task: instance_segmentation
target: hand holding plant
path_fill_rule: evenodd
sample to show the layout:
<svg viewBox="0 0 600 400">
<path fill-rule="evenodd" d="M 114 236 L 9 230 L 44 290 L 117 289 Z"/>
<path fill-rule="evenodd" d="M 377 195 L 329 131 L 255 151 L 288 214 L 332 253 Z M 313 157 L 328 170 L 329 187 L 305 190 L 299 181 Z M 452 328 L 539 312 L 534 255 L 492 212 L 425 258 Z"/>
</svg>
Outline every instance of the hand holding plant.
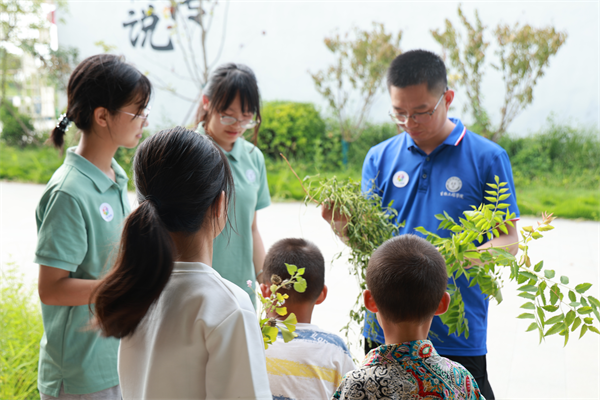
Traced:
<svg viewBox="0 0 600 400">
<path fill-rule="evenodd" d="M 301 276 L 305 273 L 305 268 L 297 268 L 295 265 L 285 264 L 290 275 L 289 279 L 282 280 L 278 275 L 272 275 L 270 289 L 271 295 L 266 298 L 260 293 L 258 293 L 259 299 L 261 303 L 261 309 L 259 315 L 259 322 L 262 333 L 265 349 L 276 341 L 278 332 L 281 332 L 285 344 L 298 336 L 295 332 L 297 321 L 295 314 L 291 313 L 283 320 L 270 316 L 274 313 L 279 316 L 284 316 L 288 314 L 287 309 L 284 304 L 289 295 L 279 293 L 279 289 L 293 289 L 300 293 L 305 292 L 307 285 L 306 280 Z M 248 280 L 250 288 L 252 282 Z"/>
</svg>

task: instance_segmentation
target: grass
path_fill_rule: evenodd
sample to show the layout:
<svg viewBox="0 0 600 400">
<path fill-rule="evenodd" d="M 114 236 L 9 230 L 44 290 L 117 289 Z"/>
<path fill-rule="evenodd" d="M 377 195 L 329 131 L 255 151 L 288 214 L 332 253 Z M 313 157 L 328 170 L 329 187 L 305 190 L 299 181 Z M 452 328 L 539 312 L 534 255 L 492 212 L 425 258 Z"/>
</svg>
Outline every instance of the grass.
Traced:
<svg viewBox="0 0 600 400">
<path fill-rule="evenodd" d="M 34 299 L 33 292 L 34 288 L 23 283 L 23 278 L 14 264 L 8 264 L 2 271 L 0 285 L 0 399 L 6 400 L 39 399 L 39 394 L 37 388 L 39 346 L 43 331 L 43 326 L 39 304 Z"/>
</svg>

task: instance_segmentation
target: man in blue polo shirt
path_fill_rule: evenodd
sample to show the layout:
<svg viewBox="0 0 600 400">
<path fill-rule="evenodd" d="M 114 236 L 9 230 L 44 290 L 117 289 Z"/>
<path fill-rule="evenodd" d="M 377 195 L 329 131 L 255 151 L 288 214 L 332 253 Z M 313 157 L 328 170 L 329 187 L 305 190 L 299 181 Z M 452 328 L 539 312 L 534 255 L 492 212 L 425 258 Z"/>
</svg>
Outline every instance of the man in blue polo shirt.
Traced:
<svg viewBox="0 0 600 400">
<path fill-rule="evenodd" d="M 428 51 L 416 50 L 399 55 L 392 63 L 388 71 L 387 81 L 392 105 L 390 115 L 402 133 L 371 148 L 364 162 L 362 174 L 362 189 L 365 194 L 373 190 L 382 198 L 382 204 L 387 205 L 393 200 L 393 206 L 398 212 L 397 222 L 406 222 L 399 234 L 411 233 L 421 235 L 413 229 L 420 226 L 443 237 L 450 237 L 451 231 L 437 229 L 439 222 L 433 215 L 446 211 L 455 221 L 472 205 L 476 206 L 487 202 L 484 198 L 487 183 L 493 183 L 495 175 L 503 182 L 507 182 L 511 195 L 506 201 L 510 204 L 510 211 L 519 216 L 509 157 L 500 146 L 468 130 L 459 119 L 447 118 L 448 109 L 454 98 L 454 92 L 447 88 L 446 68 L 440 57 Z M 493 399 L 494 395 L 487 378 L 486 363 L 486 348 L 488 303 L 477 284 L 470 288 L 466 278 L 462 276 L 456 280 L 463 298 L 470 331 L 469 338 L 448 333 L 448 329 L 436 315 L 430 329 L 438 336 L 431 340 L 439 354 L 463 364 L 475 378 L 486 400 Z M 382 331 L 372 313 L 367 313 L 363 335 L 372 341 L 365 340 L 365 351 L 369 350 L 385 342 Z M 516 228 L 508 227 L 508 233 L 483 244 L 479 247 L 504 247 L 516 255 L 518 237 Z M 332 221 L 331 211 L 323 207 L 323 218 Z M 336 219 L 337 232 L 343 232 L 344 222 Z M 375 330 L 371 329 L 370 320 L 375 322 Z"/>
</svg>

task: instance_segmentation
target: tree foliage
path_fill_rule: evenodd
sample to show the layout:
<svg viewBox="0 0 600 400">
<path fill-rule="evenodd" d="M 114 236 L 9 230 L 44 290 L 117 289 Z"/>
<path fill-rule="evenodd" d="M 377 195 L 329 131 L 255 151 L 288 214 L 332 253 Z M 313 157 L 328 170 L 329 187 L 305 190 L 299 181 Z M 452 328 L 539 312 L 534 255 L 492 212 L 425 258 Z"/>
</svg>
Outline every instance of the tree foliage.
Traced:
<svg viewBox="0 0 600 400">
<path fill-rule="evenodd" d="M 324 40 L 326 46 L 336 57 L 335 63 L 325 70 L 310 74 L 318 92 L 325 98 L 338 122 L 343 140 L 347 142 L 352 142 L 358 138 L 374 101 L 382 89 L 382 84 L 388 67 L 391 62 L 401 51 L 399 46 L 402 35 L 401 31 L 395 35 L 385 31 L 383 24 L 374 22 L 372 30 L 361 30 L 355 27 L 352 32 L 342 35 L 336 34 Z M 357 106 L 353 106 L 353 99 L 357 99 Z"/>
<path fill-rule="evenodd" d="M 499 123 L 493 124 L 487 111 L 483 105 L 483 97 L 481 91 L 481 82 L 485 72 L 487 51 L 491 43 L 487 39 L 487 28 L 482 22 L 476 9 L 474 23 L 469 22 L 459 5 L 457 13 L 467 35 L 463 37 L 450 20 L 446 19 L 444 30 L 431 30 L 432 36 L 442 47 L 451 67 L 450 82 L 464 89 L 468 99 L 465 109 L 470 111 L 480 133 L 496 142 L 505 134 L 509 125 L 533 100 L 533 90 L 549 65 L 550 58 L 556 54 L 568 38 L 566 33 L 557 31 L 554 27 L 537 28 L 517 23 L 513 25 L 499 24 L 494 31 L 497 60 L 490 65 L 500 72 L 504 83 L 505 93 L 501 110 Z"/>
</svg>

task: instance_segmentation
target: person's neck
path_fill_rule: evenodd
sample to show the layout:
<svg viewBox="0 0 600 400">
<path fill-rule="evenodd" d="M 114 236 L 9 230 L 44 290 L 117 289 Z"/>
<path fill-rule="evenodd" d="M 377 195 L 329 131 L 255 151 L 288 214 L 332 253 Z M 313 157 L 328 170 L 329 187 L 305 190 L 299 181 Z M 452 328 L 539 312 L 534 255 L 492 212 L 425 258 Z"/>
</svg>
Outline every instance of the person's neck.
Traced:
<svg viewBox="0 0 600 400">
<path fill-rule="evenodd" d="M 427 339 L 431 324 L 432 319 L 421 322 L 408 321 L 396 323 L 391 323 L 383 321 L 380 316 L 379 321 L 383 330 L 386 344 L 397 344 L 401 343 Z"/>
<path fill-rule="evenodd" d="M 170 235 L 175 245 L 177 256 L 175 261 L 184 262 L 200 262 L 207 265 L 212 266 L 213 250 L 213 238 L 199 231 L 194 234 L 190 235 L 186 233 L 176 232 L 170 232 Z"/>
<path fill-rule="evenodd" d="M 424 142 L 415 142 L 420 149 L 428 155 L 430 154 L 440 145 L 447 139 L 454 129 L 456 125 L 451 121 L 447 117 L 445 122 L 440 131 L 438 135 L 436 135 L 429 140 Z"/>
<path fill-rule="evenodd" d="M 85 158 L 99 169 L 112 180 L 115 181 L 115 173 L 112 168 L 112 160 L 119 146 L 116 146 L 100 136 L 92 132 L 93 133 L 82 133 L 80 141 L 75 151 L 75 153 Z"/>
<path fill-rule="evenodd" d="M 305 323 L 310 324 L 311 322 L 313 310 L 315 305 L 314 303 L 306 302 L 297 303 L 297 302 L 289 303 L 291 302 L 287 302 L 283 305 L 287 308 L 288 314 L 281 316 L 274 312 L 269 314 L 268 317 L 283 320 L 287 318 L 289 314 L 294 313 L 296 317 L 298 323 Z"/>
</svg>

